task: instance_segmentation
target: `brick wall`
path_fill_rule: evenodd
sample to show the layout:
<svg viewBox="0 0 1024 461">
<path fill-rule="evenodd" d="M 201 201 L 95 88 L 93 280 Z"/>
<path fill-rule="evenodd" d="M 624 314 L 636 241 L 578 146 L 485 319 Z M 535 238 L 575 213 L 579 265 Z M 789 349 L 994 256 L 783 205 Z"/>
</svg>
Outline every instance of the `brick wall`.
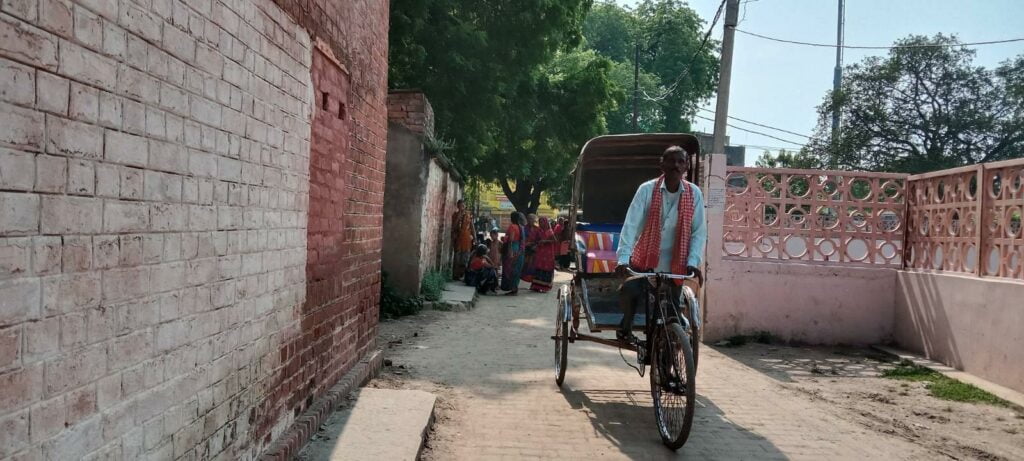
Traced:
<svg viewBox="0 0 1024 461">
<path fill-rule="evenodd" d="M 423 93 L 417 90 L 390 90 L 387 100 L 388 106 L 388 120 L 401 125 L 416 133 L 430 137 L 434 136 L 434 115 L 432 107 Z"/>
<path fill-rule="evenodd" d="M 385 129 L 387 1 L 278 2 L 291 16 L 269 0 L 6 0 L 0 3 L 0 458 L 82 459 L 87 456 L 132 459 L 249 459 L 257 456 L 309 401 L 332 383 L 366 347 L 375 333 L 379 251 Z M 329 149 L 331 179 L 314 181 L 332 192 L 311 198 L 310 174 L 323 179 L 325 163 L 310 164 L 310 119 L 316 99 L 309 76 L 314 54 L 310 33 L 322 35 L 351 74 L 348 148 Z M 306 293 L 323 260 L 328 267 L 350 264 L 332 295 Z M 320 218 L 327 203 L 345 206 L 326 226 L 307 225 L 307 210 Z M 316 262 L 307 265 L 307 239 L 319 253 Z M 334 318 L 321 313 L 327 308 L 341 310 Z"/>
</svg>

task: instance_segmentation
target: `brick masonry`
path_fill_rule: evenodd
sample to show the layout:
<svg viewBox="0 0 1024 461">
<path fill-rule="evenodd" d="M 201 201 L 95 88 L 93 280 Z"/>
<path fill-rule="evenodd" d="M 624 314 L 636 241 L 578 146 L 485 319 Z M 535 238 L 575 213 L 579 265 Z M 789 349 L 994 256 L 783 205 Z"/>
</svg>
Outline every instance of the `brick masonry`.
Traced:
<svg viewBox="0 0 1024 461">
<path fill-rule="evenodd" d="M 254 459 L 359 360 L 375 337 L 386 126 L 387 1 L 294 0 L 2 0 L 0 10 L 0 459 Z M 318 125 L 320 107 L 314 80 L 325 65 L 312 37 L 321 37 L 346 71 L 350 86 L 336 89 L 347 101 L 343 135 Z"/>
<path fill-rule="evenodd" d="M 423 93 L 417 90 L 391 90 L 388 95 L 388 120 L 404 126 L 414 132 L 429 137 L 434 137 L 435 122 L 433 108 Z"/>
</svg>

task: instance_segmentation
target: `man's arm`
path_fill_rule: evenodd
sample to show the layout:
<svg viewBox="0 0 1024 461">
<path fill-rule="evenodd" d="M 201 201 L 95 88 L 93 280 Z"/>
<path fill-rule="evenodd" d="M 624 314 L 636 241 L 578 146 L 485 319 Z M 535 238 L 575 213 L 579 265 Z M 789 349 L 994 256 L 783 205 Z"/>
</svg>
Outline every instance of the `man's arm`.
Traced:
<svg viewBox="0 0 1024 461">
<path fill-rule="evenodd" d="M 619 242 L 617 252 L 618 265 L 628 265 L 633 251 L 634 246 L 642 230 L 646 217 L 653 187 L 652 188 L 646 183 L 639 186 L 628 209 L 619 238 Z"/>
<path fill-rule="evenodd" d="M 695 184 L 690 188 L 694 193 L 694 209 L 687 266 L 701 269 L 705 248 L 707 241 L 707 227 L 705 210 L 705 206 L 701 190 Z"/>
</svg>

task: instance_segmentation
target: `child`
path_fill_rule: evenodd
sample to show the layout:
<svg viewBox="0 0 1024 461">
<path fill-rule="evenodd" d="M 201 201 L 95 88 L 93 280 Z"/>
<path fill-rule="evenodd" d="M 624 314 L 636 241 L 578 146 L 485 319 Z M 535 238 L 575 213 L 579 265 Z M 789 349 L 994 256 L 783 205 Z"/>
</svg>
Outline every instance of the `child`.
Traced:
<svg viewBox="0 0 1024 461">
<path fill-rule="evenodd" d="M 493 266 L 500 272 L 500 268 L 502 267 L 501 246 L 501 242 L 498 235 L 498 228 L 494 228 L 490 230 L 490 238 L 487 244 L 489 250 L 488 252 L 488 256 Z"/>
</svg>

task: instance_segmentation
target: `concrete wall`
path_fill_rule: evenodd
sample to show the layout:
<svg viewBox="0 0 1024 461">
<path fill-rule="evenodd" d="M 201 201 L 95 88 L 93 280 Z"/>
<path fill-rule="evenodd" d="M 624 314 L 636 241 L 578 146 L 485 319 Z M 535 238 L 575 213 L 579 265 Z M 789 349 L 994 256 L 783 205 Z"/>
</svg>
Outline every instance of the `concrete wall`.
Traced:
<svg viewBox="0 0 1024 461">
<path fill-rule="evenodd" d="M 897 275 L 894 336 L 897 343 L 904 348 L 921 353 L 930 358 L 1024 393 L 1024 316 L 1024 283 L 954 274 L 899 271 Z"/>
<path fill-rule="evenodd" d="M 456 202 L 462 195 L 462 186 L 446 159 L 428 154 L 425 149 L 426 139 L 433 136 L 433 118 L 431 106 L 423 94 L 415 91 L 392 91 L 388 95 L 389 118 L 388 131 L 387 182 L 384 201 L 384 243 L 382 268 L 388 273 L 389 283 L 406 296 L 419 294 L 423 276 L 428 270 L 449 268 L 451 260 L 451 216 L 456 208 Z"/>
<path fill-rule="evenodd" d="M 51 459 L 253 459 L 363 354 L 376 332 L 386 130 L 387 2 L 324 0 L 44 0 L 0 1 L 0 458 Z M 331 90 L 346 98 L 349 136 L 320 136 L 310 165 L 310 120 L 315 96 L 311 81 L 314 35 L 322 39 L 351 83 Z M 310 171 L 318 176 L 313 182 L 323 194 L 310 194 Z M 307 262 L 307 245 L 318 257 Z"/>
<path fill-rule="evenodd" d="M 385 225 L 383 229 L 384 242 L 382 254 L 382 269 L 388 273 L 388 282 L 407 295 L 419 294 L 422 272 L 420 268 L 420 256 L 423 244 L 421 240 L 425 194 L 418 192 L 426 189 L 426 177 L 423 165 L 426 156 L 423 150 L 422 137 L 401 125 L 389 122 L 386 166 L 388 179 L 385 188 L 383 215 Z"/>
<path fill-rule="evenodd" d="M 896 285 L 896 269 L 811 265 L 788 262 L 781 263 L 741 261 L 724 259 L 715 267 L 708 268 L 706 327 L 703 340 L 711 343 L 738 334 L 747 334 L 763 330 L 769 332 L 783 340 L 814 344 L 842 344 L 863 345 L 887 342 L 892 337 L 894 296 Z"/>
</svg>

